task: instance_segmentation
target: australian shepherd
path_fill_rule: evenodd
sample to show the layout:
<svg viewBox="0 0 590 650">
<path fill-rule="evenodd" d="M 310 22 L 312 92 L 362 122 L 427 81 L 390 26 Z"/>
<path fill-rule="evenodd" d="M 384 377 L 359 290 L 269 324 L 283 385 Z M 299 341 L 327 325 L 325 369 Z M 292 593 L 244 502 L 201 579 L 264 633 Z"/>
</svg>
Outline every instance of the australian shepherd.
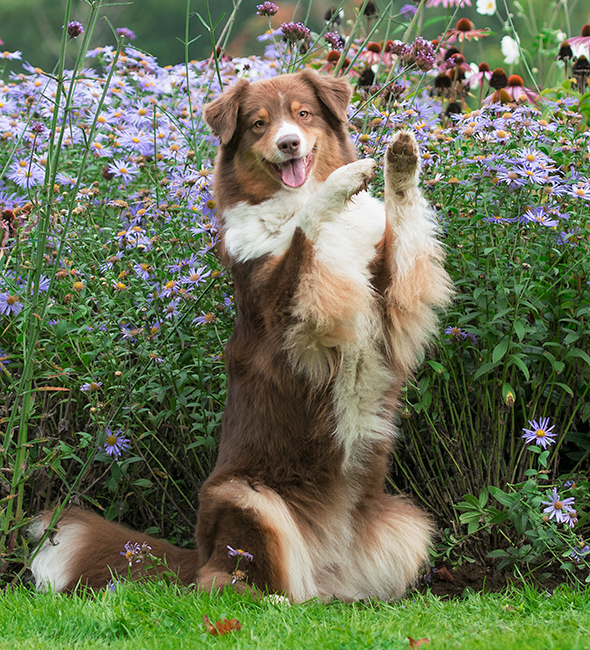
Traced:
<svg viewBox="0 0 590 650">
<path fill-rule="evenodd" d="M 373 159 L 358 160 L 346 126 L 351 89 L 347 81 L 307 70 L 253 83 L 240 79 L 204 109 L 204 118 L 220 142 L 215 174 L 215 192 L 220 224 L 220 253 L 234 280 L 238 319 L 225 351 L 228 387 L 217 466 L 200 491 L 195 550 L 183 550 L 105 520 L 88 510 L 71 509 L 59 518 L 31 562 L 37 587 L 69 591 L 80 585 L 102 588 L 117 573 L 158 571 L 163 564 L 138 560 L 143 552 L 159 559 L 184 582 L 209 590 L 233 584 L 239 589 L 282 594 L 295 601 L 400 597 L 428 556 L 432 521 L 408 499 L 386 493 L 385 484 L 401 390 L 436 326 L 435 310 L 448 302 L 450 288 L 432 214 L 419 188 L 420 157 L 415 137 L 405 130 L 394 134 L 388 145 L 384 160 L 385 201 L 372 197 L 367 189 L 377 167 Z M 49 526 L 52 512 L 45 512 L 32 524 L 32 537 L 39 542 Z"/>
</svg>

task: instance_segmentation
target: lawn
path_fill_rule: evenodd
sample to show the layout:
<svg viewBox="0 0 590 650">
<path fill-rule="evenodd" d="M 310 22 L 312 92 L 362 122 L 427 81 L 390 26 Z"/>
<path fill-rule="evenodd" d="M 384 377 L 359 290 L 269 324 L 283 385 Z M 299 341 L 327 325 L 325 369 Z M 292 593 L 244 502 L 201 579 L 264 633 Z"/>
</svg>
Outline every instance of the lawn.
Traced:
<svg viewBox="0 0 590 650">
<path fill-rule="evenodd" d="M 210 595 L 158 583 L 140 586 L 120 583 L 112 593 L 107 591 L 81 597 L 34 593 L 21 587 L 7 592 L 0 601 L 0 648 L 55 650 L 59 648 L 114 648 L 122 650 L 183 650 L 203 647 L 342 650 L 363 648 L 395 650 L 412 647 L 408 638 L 429 640 L 428 648 L 446 650 L 461 648 L 488 650 L 518 649 L 523 650 L 580 650 L 590 647 L 590 590 L 572 591 L 564 587 L 550 594 L 530 589 L 510 589 L 504 594 L 470 594 L 461 599 L 443 600 L 428 594 L 415 594 L 395 603 L 331 603 L 326 605 L 316 602 L 296 605 L 256 602 L 233 593 Z M 211 635 L 205 627 L 204 615 L 212 622 L 226 619 L 239 621 L 241 629 L 228 632 L 222 637 Z"/>
</svg>

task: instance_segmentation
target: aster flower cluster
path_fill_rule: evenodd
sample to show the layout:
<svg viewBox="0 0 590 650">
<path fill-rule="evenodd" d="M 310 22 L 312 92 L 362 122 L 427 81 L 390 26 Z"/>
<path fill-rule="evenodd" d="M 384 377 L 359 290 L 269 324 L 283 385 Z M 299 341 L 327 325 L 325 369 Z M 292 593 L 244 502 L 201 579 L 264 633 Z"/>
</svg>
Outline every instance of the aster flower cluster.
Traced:
<svg viewBox="0 0 590 650">
<path fill-rule="evenodd" d="M 124 550 L 119 553 L 125 557 L 130 568 L 135 564 L 141 563 L 152 557 L 151 552 L 151 547 L 145 542 L 140 543 L 128 541 L 125 545 Z"/>
</svg>

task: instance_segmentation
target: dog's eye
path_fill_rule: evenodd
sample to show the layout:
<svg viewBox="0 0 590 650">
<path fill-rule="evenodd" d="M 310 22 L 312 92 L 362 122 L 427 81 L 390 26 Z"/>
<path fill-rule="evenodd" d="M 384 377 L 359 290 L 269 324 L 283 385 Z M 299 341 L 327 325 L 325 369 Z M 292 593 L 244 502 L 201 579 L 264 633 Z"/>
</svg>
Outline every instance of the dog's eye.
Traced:
<svg viewBox="0 0 590 650">
<path fill-rule="evenodd" d="M 256 129 L 260 129 L 264 127 L 265 125 L 265 124 L 264 120 L 260 119 L 258 119 L 253 123 L 253 127 Z"/>
<path fill-rule="evenodd" d="M 299 110 L 299 117 L 303 119 L 304 119 L 310 116 L 310 114 L 309 112 L 305 110 L 301 110 L 300 112 Z"/>
</svg>

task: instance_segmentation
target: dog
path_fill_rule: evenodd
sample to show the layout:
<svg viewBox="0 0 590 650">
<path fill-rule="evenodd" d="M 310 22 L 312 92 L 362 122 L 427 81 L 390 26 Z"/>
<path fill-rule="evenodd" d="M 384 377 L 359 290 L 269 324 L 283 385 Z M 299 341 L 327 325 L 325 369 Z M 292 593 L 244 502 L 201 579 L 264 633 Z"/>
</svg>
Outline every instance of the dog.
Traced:
<svg viewBox="0 0 590 650">
<path fill-rule="evenodd" d="M 115 572 L 126 574 L 128 561 L 134 574 L 152 571 L 122 551 L 125 545 L 144 545 L 185 583 L 210 591 L 232 585 L 239 590 L 281 594 L 299 603 L 312 598 L 354 600 L 372 597 L 386 600 L 401 597 L 428 557 L 432 528 L 431 518 L 405 497 L 389 495 L 385 489 L 388 460 L 396 432 L 393 422 L 400 405 L 400 393 L 436 327 L 436 311 L 447 304 L 452 292 L 433 215 L 419 188 L 420 157 L 417 142 L 409 131 L 396 132 L 386 150 L 384 202 L 372 197 L 366 189 L 377 169 L 373 159 L 357 159 L 346 125 L 351 89 L 348 81 L 307 70 L 250 83 L 242 78 L 204 108 L 204 119 L 219 140 L 214 187 L 219 216 L 221 258 L 234 278 L 237 319 L 225 352 L 228 386 L 217 464 L 200 491 L 195 550 L 183 550 L 107 521 L 92 512 L 73 508 L 58 520 L 52 534 L 36 552 L 31 566 L 37 587 L 71 591 L 79 584 L 102 588 Z M 38 543 L 51 522 L 51 511 L 34 521 L 32 536 Z"/>
</svg>

